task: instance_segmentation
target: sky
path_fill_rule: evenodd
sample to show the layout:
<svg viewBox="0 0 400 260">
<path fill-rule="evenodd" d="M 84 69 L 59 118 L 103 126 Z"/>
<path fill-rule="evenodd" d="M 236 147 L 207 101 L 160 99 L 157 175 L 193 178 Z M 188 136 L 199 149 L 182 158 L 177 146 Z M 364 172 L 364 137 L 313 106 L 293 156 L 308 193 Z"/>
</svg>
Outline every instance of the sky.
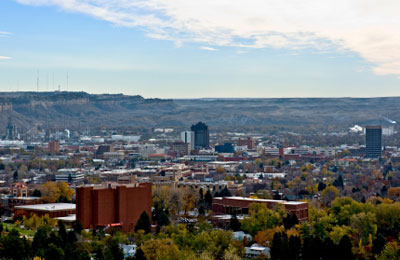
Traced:
<svg viewBox="0 0 400 260">
<path fill-rule="evenodd" d="M 400 96 L 400 1 L 392 0 L 188 0 L 0 0 L 0 91 L 85 91 L 91 93 L 122 93 L 130 95 L 141 95 L 148 98 L 261 97 L 359 97 Z"/>
</svg>

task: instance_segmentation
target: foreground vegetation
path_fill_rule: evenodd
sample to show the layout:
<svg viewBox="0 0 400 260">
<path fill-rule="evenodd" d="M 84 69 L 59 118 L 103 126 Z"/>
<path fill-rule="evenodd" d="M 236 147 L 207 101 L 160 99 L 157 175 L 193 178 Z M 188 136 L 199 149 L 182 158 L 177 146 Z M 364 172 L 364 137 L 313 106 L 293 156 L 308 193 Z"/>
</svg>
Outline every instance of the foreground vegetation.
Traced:
<svg viewBox="0 0 400 260">
<path fill-rule="evenodd" d="M 231 260 L 244 259 L 245 247 L 255 242 L 260 245 L 270 247 L 271 259 L 281 260 L 298 259 L 379 259 L 400 259 L 399 233 L 400 229 L 400 204 L 387 199 L 373 198 L 364 203 L 345 197 L 334 199 L 330 206 L 326 207 L 316 202 L 310 203 L 309 222 L 299 223 L 296 217 L 287 215 L 281 206 L 271 210 L 260 204 L 252 204 L 249 217 L 240 222 L 234 215 L 227 230 L 215 229 L 203 214 L 199 216 L 196 223 L 188 224 L 169 224 L 169 213 L 159 208 L 152 216 L 160 225 L 154 233 L 150 232 L 150 217 L 143 213 L 135 229 L 130 233 L 124 234 L 116 230 L 105 231 L 101 229 L 85 231 L 77 224 L 68 231 L 62 222 L 57 224 L 33 217 L 24 219 L 24 223 L 37 223 L 31 226 L 38 225 L 32 238 L 27 237 L 21 231 L 7 224 L 1 226 L 0 249 L 1 259 L 88 259 L 124 259 L 120 244 L 137 244 L 136 255 L 129 259 L 166 260 L 192 259 L 197 260 L 220 259 Z M 231 232 L 241 230 L 253 236 L 254 241 L 247 239 L 240 241 L 234 239 Z M 266 255 L 258 258 L 265 259 Z"/>
</svg>

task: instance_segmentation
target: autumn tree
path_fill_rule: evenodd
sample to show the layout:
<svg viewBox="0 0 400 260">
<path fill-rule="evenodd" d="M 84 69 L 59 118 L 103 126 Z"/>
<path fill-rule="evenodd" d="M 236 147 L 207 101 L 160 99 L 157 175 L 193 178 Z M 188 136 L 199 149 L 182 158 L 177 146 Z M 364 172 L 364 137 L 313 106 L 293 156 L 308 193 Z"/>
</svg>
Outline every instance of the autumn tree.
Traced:
<svg viewBox="0 0 400 260">
<path fill-rule="evenodd" d="M 267 229 L 272 228 L 280 224 L 282 219 L 282 215 L 277 211 L 272 210 L 267 208 L 266 204 L 256 203 L 252 203 L 250 207 L 249 213 L 249 217 L 244 219 L 242 222 L 241 229 L 246 232 L 254 236 L 258 231 Z"/>
<path fill-rule="evenodd" d="M 322 194 L 322 200 L 325 205 L 330 206 L 331 202 L 337 197 L 338 197 L 339 193 L 338 189 L 336 187 L 332 186 L 328 186 L 323 190 L 321 196 Z"/>
<path fill-rule="evenodd" d="M 62 201 L 64 202 L 71 201 L 72 196 L 74 195 L 74 191 L 68 187 L 68 184 L 64 182 L 47 182 L 41 186 L 40 189 L 41 194 L 44 201 L 48 203 L 53 203 L 57 201 Z"/>
</svg>

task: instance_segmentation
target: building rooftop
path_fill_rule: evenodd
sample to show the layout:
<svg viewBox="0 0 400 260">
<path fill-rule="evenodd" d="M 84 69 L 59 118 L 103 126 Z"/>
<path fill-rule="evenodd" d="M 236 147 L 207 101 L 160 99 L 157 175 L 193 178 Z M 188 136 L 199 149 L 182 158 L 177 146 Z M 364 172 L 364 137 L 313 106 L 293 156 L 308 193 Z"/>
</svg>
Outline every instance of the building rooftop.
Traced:
<svg viewBox="0 0 400 260">
<path fill-rule="evenodd" d="M 65 221 L 63 222 L 75 222 L 76 220 L 76 214 L 72 214 L 64 217 L 58 217 L 54 219 Z"/>
<path fill-rule="evenodd" d="M 40 211 L 47 211 L 51 212 L 55 211 L 74 210 L 76 209 L 76 204 L 68 203 L 50 203 L 46 204 L 40 204 L 30 205 L 16 206 L 15 209 L 31 210 Z"/>
<path fill-rule="evenodd" d="M 307 202 L 295 201 L 278 200 L 266 199 L 259 199 L 243 197 L 236 196 L 232 196 L 230 197 L 226 197 L 220 198 L 222 200 L 223 198 L 228 199 L 234 200 L 249 201 L 264 203 L 267 202 L 275 203 L 279 203 L 289 205 L 298 205 L 306 203 Z M 218 199 L 219 198 L 214 198 L 214 199 Z"/>
</svg>

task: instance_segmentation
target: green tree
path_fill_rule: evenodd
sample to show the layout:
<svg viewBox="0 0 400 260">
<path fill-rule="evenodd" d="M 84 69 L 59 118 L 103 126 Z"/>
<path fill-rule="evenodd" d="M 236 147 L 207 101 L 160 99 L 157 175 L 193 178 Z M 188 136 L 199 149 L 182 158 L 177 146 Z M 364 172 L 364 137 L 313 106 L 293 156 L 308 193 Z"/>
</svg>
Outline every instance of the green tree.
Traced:
<svg viewBox="0 0 400 260">
<path fill-rule="evenodd" d="M 230 229 L 234 231 L 239 231 L 241 226 L 241 224 L 239 220 L 238 219 L 236 214 L 233 214 L 231 217 L 229 225 L 229 229 Z"/>
<path fill-rule="evenodd" d="M 350 238 L 346 235 L 344 235 L 340 241 L 338 246 L 338 250 L 337 251 L 339 255 L 337 259 L 343 259 L 350 260 L 354 259 L 354 256 L 352 252 L 352 244 Z"/>
<path fill-rule="evenodd" d="M 241 224 L 241 229 L 246 232 L 250 233 L 253 237 L 258 231 L 268 229 L 277 226 L 281 221 L 282 217 L 280 213 L 276 211 L 267 208 L 265 204 L 256 203 L 252 203 L 250 207 L 249 217 L 244 219 Z"/>
<path fill-rule="evenodd" d="M 144 230 L 144 231 L 146 234 L 151 232 L 151 225 L 149 216 L 146 211 L 143 211 L 135 227 L 134 231 L 137 232 L 139 230 Z"/>
<path fill-rule="evenodd" d="M 48 245 L 46 250 L 45 253 L 45 259 L 48 260 L 61 259 L 59 260 L 64 259 L 64 252 L 63 250 L 52 243 Z"/>
<path fill-rule="evenodd" d="M 208 208 L 211 208 L 213 199 L 212 195 L 210 190 L 208 189 L 205 195 L 205 201 L 208 206 Z"/>
<path fill-rule="evenodd" d="M 20 238 L 20 235 L 18 231 L 14 229 L 12 229 L 9 233 L 9 234 L 0 238 L 0 257 L 5 259 L 16 260 L 21 260 L 28 259 L 32 256 L 30 244 L 27 240 L 23 239 Z"/>
<path fill-rule="evenodd" d="M 400 259 L 400 249 L 399 245 L 395 242 L 391 242 L 387 244 L 386 245 L 381 253 L 378 257 L 377 259 L 380 260 L 396 260 Z"/>
<path fill-rule="evenodd" d="M 124 259 L 124 255 L 122 250 L 119 245 L 117 240 L 115 239 L 113 239 L 110 246 L 107 249 L 105 255 L 105 259 L 108 260 L 122 260 Z"/>
</svg>

